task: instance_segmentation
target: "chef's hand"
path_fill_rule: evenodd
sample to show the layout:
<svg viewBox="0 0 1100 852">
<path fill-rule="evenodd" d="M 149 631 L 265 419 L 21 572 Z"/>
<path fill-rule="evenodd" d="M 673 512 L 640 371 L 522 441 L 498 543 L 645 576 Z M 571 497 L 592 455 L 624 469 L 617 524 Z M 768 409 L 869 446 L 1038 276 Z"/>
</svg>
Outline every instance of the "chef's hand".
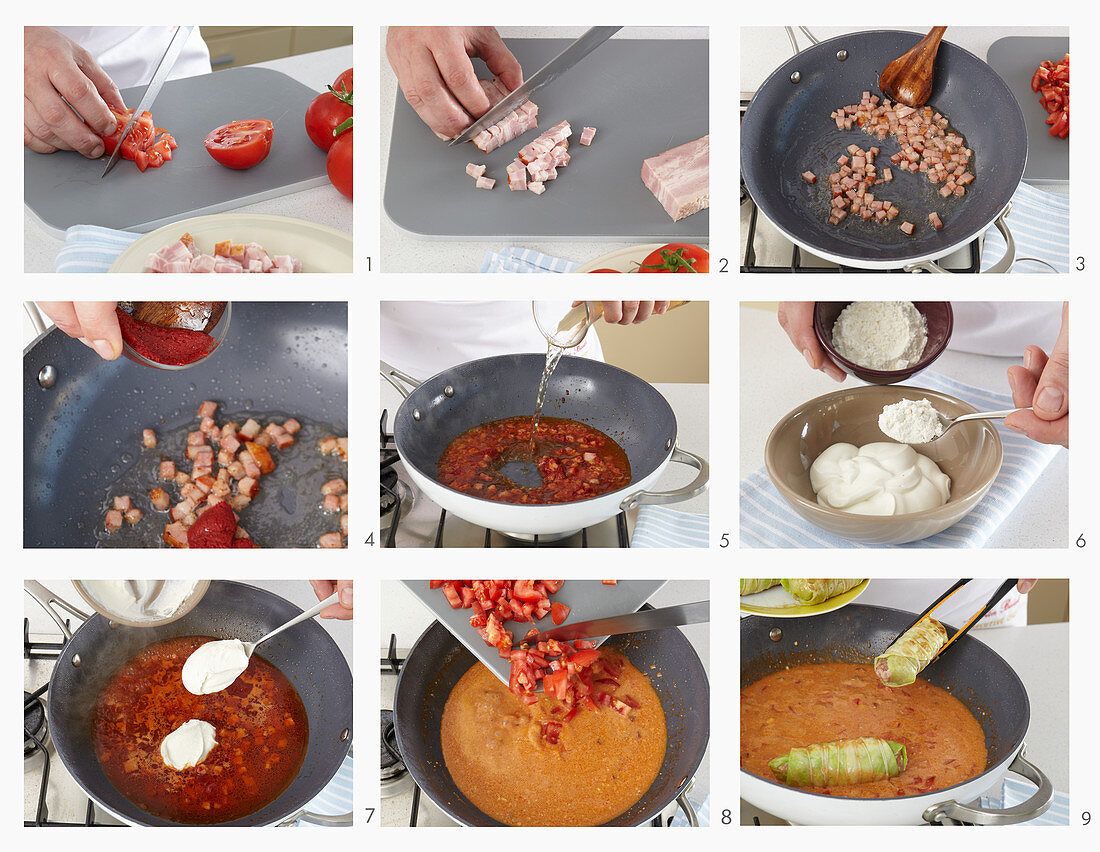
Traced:
<svg viewBox="0 0 1100 852">
<path fill-rule="evenodd" d="M 1038 581 L 1035 579 L 1019 579 L 1017 583 L 1017 589 L 1020 594 L 1026 594 L 1031 591 Z"/>
<path fill-rule="evenodd" d="M 1007 428 L 1019 432 L 1040 443 L 1069 446 L 1069 349 L 1068 302 L 1063 305 L 1062 322 L 1060 332 L 1049 356 L 1038 346 L 1029 346 L 1025 349 L 1023 366 L 1014 366 L 1008 369 L 1008 380 L 1012 390 L 1014 405 L 1022 408 L 1032 406 L 1034 411 L 1015 411 L 1004 420 Z"/>
<path fill-rule="evenodd" d="M 395 27 L 388 27 L 386 46 L 387 57 L 406 99 L 420 117 L 439 138 L 449 140 L 463 131 L 473 120 L 489 110 L 490 102 L 479 82 L 470 59 L 475 56 L 481 58 L 492 72 L 511 90 L 523 83 L 522 67 L 503 42 L 496 29 L 492 27 Z"/>
<path fill-rule="evenodd" d="M 813 328 L 813 302 L 780 302 L 778 312 L 779 322 L 792 343 L 802 354 L 811 369 L 820 370 L 840 383 L 848 376 L 843 369 L 832 361 L 819 344 Z"/>
<path fill-rule="evenodd" d="M 50 27 L 24 27 L 24 145 L 39 153 L 51 153 L 57 150 L 74 150 L 93 160 L 104 154 L 104 143 L 97 134 L 109 135 L 117 129 L 117 123 L 109 107 L 125 110 L 119 90 L 110 78 L 83 47 Z"/>
<path fill-rule="evenodd" d="M 629 325 L 643 322 L 652 315 L 660 315 L 666 312 L 670 306 L 670 301 L 602 301 L 603 319 L 608 323 L 612 324 Z M 574 301 L 571 306 L 575 307 L 583 303 L 580 301 Z"/>
<path fill-rule="evenodd" d="M 105 360 L 114 360 L 121 354 L 123 346 L 120 328 L 115 312 L 116 302 L 37 302 L 38 307 L 67 335 L 78 340 L 96 351 L 99 356 Z"/>
<path fill-rule="evenodd" d="M 341 620 L 349 620 L 353 618 L 353 580 L 309 580 L 311 585 L 319 601 L 331 596 L 335 592 L 339 592 L 339 602 L 325 608 L 320 614 L 320 618 L 333 618 Z"/>
</svg>

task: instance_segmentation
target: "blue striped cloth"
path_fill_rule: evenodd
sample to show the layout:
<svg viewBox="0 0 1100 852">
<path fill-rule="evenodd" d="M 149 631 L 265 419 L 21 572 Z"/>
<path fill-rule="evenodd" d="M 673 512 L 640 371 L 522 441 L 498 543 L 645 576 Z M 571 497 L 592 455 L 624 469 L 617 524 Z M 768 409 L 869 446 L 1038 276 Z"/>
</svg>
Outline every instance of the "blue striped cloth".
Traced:
<svg viewBox="0 0 1100 852">
<path fill-rule="evenodd" d="M 55 261 L 55 271 L 61 273 L 105 273 L 116 259 L 127 247 L 140 238 L 140 234 L 91 225 L 75 225 L 66 230 L 65 243 L 59 252 Z"/>
<path fill-rule="evenodd" d="M 487 252 L 478 271 L 484 273 L 566 273 L 574 271 L 580 264 L 543 254 L 535 250 L 515 247 L 507 247 L 497 252 Z"/>
<path fill-rule="evenodd" d="M 1005 448 L 1002 467 L 990 490 L 972 511 L 952 527 L 934 536 L 899 547 L 980 548 L 1006 519 L 1035 481 L 1061 448 L 1038 444 L 1003 427 L 1000 421 L 994 421 Z M 801 518 L 776 491 L 765 470 L 760 469 L 742 481 L 740 487 L 740 540 L 743 547 L 857 547 L 881 546 L 850 541 L 826 533 Z M 980 411 L 1000 410 L 1012 407 L 1011 397 L 974 387 L 933 372 L 920 373 L 920 386 L 943 392 L 972 404 Z M 1027 518 L 1017 518 L 1016 523 L 1027 523 Z"/>
<path fill-rule="evenodd" d="M 326 787 L 305 806 L 305 810 L 317 814 L 334 816 L 353 812 L 353 793 L 354 761 L 350 752 L 345 758 L 340 768 Z M 300 819 L 296 826 L 315 827 L 322 827 Z"/>
<path fill-rule="evenodd" d="M 981 796 L 980 801 L 982 808 L 1005 809 L 1022 804 L 1033 795 L 1037 788 L 1029 782 L 1006 777 L 1003 781 L 1001 796 Z M 1049 809 L 1043 815 L 1019 824 L 1029 826 L 1066 826 L 1070 824 L 1069 797 L 1065 792 L 1055 791 L 1053 800 Z"/>
<path fill-rule="evenodd" d="M 706 548 L 709 543 L 709 516 L 694 514 L 668 508 L 664 506 L 647 505 L 639 508 L 631 543 L 631 548 L 686 547 Z"/>
<path fill-rule="evenodd" d="M 1015 241 L 1017 259 L 1037 258 L 1051 264 L 1060 273 L 1070 273 L 1070 216 L 1068 195 L 1049 193 L 1021 183 L 1012 197 L 1012 209 L 1006 220 Z M 1006 242 L 996 228 L 992 226 L 986 231 L 981 260 L 981 270 L 985 271 L 1004 255 Z M 1050 269 L 1038 263 L 1018 262 L 1010 271 L 1020 273 L 1050 273 Z"/>
</svg>

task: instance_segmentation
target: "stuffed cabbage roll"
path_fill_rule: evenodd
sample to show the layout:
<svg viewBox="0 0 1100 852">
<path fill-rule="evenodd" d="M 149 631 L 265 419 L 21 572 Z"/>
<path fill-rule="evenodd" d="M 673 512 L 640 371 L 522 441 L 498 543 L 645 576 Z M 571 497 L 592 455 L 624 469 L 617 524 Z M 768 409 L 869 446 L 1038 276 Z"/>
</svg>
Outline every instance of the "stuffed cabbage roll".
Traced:
<svg viewBox="0 0 1100 852">
<path fill-rule="evenodd" d="M 781 579 L 746 579 L 742 578 L 740 581 L 740 595 L 744 596 L 753 594 L 764 591 L 781 583 Z"/>
<path fill-rule="evenodd" d="M 857 739 L 843 740 L 791 749 L 788 754 L 776 758 L 768 763 L 778 780 L 790 786 L 803 787 L 823 787 L 879 781 L 899 775 L 907 765 L 906 747 L 900 743 L 878 738 L 865 737 Z"/>
<path fill-rule="evenodd" d="M 816 605 L 846 592 L 863 582 L 863 579 L 785 579 L 781 581 L 784 589 L 804 605 Z"/>
<path fill-rule="evenodd" d="M 943 625 L 927 616 L 903 634 L 879 656 L 874 659 L 874 672 L 887 687 L 899 687 L 911 684 L 916 680 L 917 674 L 925 668 L 942 648 L 949 638 Z"/>
</svg>

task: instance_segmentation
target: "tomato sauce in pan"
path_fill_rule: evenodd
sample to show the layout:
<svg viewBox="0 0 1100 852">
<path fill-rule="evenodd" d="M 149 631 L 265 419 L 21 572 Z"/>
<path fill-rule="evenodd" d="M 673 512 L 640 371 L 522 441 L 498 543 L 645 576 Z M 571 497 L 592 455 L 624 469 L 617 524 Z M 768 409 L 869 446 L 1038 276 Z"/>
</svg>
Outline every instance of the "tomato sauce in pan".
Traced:
<svg viewBox="0 0 1100 852">
<path fill-rule="evenodd" d="M 640 707 L 627 716 L 608 708 L 584 711 L 563 726 L 556 743 L 550 744 L 542 734 L 543 723 L 560 720 L 561 702 L 540 692 L 537 704 L 528 706 L 481 663 L 476 664 L 454 685 L 445 705 L 440 729 L 445 764 L 456 786 L 478 809 L 501 822 L 513 826 L 598 826 L 622 814 L 644 795 L 658 775 L 664 760 L 667 742 L 665 716 L 656 692 L 642 673 L 619 654 L 604 649 L 601 653 L 622 666 L 614 692 L 630 696 Z"/>
<path fill-rule="evenodd" d="M 892 798 L 943 789 L 977 776 L 986 769 L 987 757 L 984 732 L 975 718 L 959 700 L 942 689 L 920 679 L 908 686 L 891 689 L 880 682 L 870 665 L 829 663 L 796 666 L 764 677 L 741 691 L 741 768 L 773 781 L 775 777 L 767 763 L 795 747 L 861 737 L 879 737 L 906 745 L 908 766 L 898 777 L 872 783 L 803 788 L 811 792 L 857 798 Z"/>
<path fill-rule="evenodd" d="M 182 666 L 191 652 L 211 638 L 188 636 L 152 643 L 117 669 L 98 695 L 93 720 L 93 739 L 96 755 L 107 778 L 123 796 L 153 815 L 184 824 L 213 824 L 234 820 L 255 812 L 279 796 L 297 775 L 304 758 L 309 734 L 304 705 L 291 682 L 275 667 L 254 653 L 245 672 L 226 691 L 198 696 L 187 691 L 181 679 Z M 189 769 L 175 770 L 165 764 L 160 753 L 161 740 L 191 718 L 206 721 L 215 727 L 217 743 L 203 762 Z"/>
<path fill-rule="evenodd" d="M 529 504 L 550 504 L 580 501 L 623 488 L 631 482 L 630 464 L 623 449 L 608 435 L 590 426 L 564 418 L 540 417 L 537 440 L 532 444 L 533 420 L 532 416 L 518 416 L 485 423 L 466 431 L 453 440 L 444 451 L 438 463 L 438 477 L 442 484 L 472 496 L 502 502 Z M 515 483 L 501 469 L 513 461 L 535 466 L 541 479 L 541 486 L 529 487 Z"/>
</svg>

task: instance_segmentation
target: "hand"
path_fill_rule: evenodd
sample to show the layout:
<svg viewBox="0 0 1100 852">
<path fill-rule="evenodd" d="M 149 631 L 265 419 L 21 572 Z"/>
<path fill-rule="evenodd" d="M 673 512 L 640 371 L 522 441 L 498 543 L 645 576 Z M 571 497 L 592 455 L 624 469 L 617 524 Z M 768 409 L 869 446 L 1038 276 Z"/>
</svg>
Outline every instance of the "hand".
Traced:
<svg viewBox="0 0 1100 852">
<path fill-rule="evenodd" d="M 116 302 L 37 302 L 38 307 L 67 335 L 94 349 L 101 358 L 108 361 L 116 359 L 122 352 L 122 337 L 115 311 Z"/>
<path fill-rule="evenodd" d="M 602 301 L 603 320 L 610 324 L 629 325 L 643 322 L 651 316 L 664 314 L 669 309 L 670 301 Z M 571 306 L 575 307 L 583 303 L 580 301 L 574 301 Z"/>
<path fill-rule="evenodd" d="M 385 51 L 406 99 L 420 117 L 440 139 L 450 139 L 462 132 L 473 120 L 489 110 L 490 102 L 479 82 L 470 59 L 475 56 L 481 58 L 511 91 L 523 83 L 521 65 L 504 44 L 494 27 L 388 27 Z"/>
<path fill-rule="evenodd" d="M 1029 346 L 1025 349 L 1023 366 L 1014 366 L 1008 369 L 1008 380 L 1012 390 L 1013 404 L 1021 408 L 1032 406 L 1034 411 L 1016 411 L 1005 418 L 1005 426 L 1040 443 L 1069 446 L 1068 384 L 1069 378 L 1068 302 L 1063 305 L 1062 322 L 1060 332 L 1049 356 L 1038 346 Z"/>
<path fill-rule="evenodd" d="M 110 78 L 84 48 L 50 27 L 24 27 L 24 145 L 39 153 L 51 153 L 57 150 L 74 150 L 93 160 L 104 154 L 104 143 L 98 134 L 109 135 L 117 129 L 117 122 L 110 107 L 123 111 L 125 107 L 118 89 Z"/>
<path fill-rule="evenodd" d="M 1017 583 L 1017 591 L 1021 594 L 1026 594 L 1031 591 L 1038 581 L 1035 579 L 1019 579 Z"/>
<path fill-rule="evenodd" d="M 819 370 L 839 382 L 845 381 L 847 375 L 844 370 L 830 359 L 821 347 L 813 330 L 813 302 L 781 302 L 778 311 L 778 320 L 791 342 L 802 354 L 811 369 Z"/>
<path fill-rule="evenodd" d="M 327 607 L 319 613 L 321 618 L 332 618 L 342 620 L 349 620 L 353 618 L 353 580 L 309 580 L 311 585 L 319 601 L 324 600 L 335 592 L 339 593 L 339 602 Z"/>
</svg>

